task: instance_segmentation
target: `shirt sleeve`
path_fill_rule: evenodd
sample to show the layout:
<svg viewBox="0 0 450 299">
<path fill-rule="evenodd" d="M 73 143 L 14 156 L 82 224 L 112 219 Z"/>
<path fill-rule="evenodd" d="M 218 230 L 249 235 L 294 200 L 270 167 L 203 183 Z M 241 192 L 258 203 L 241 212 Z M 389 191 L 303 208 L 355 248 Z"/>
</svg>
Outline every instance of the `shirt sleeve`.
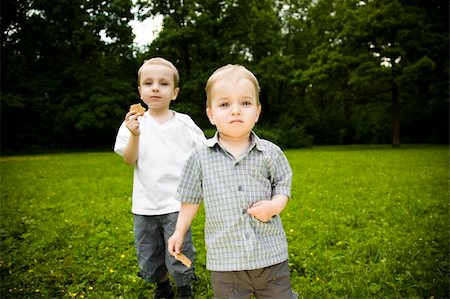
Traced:
<svg viewBox="0 0 450 299">
<path fill-rule="evenodd" d="M 281 194 L 291 198 L 292 173 L 292 170 L 286 157 L 280 148 L 276 146 L 276 149 L 272 163 L 272 196 Z"/>
<path fill-rule="evenodd" d="M 128 143 L 130 135 L 130 131 L 126 128 L 125 123 L 124 121 L 119 128 L 114 147 L 114 152 L 122 156 L 123 156 L 123 153 Z"/>
<path fill-rule="evenodd" d="M 194 145 L 194 147 L 198 145 L 199 144 L 204 143 L 205 140 L 206 142 L 206 138 L 203 131 L 202 131 L 192 119 L 191 117 L 185 114 L 178 113 L 178 118 L 189 128 L 192 138 Z"/>
<path fill-rule="evenodd" d="M 200 161 L 198 158 L 197 150 L 194 150 L 188 159 L 183 168 L 177 190 L 176 199 L 182 202 L 197 204 L 200 204 L 202 199 L 202 174 Z"/>
</svg>

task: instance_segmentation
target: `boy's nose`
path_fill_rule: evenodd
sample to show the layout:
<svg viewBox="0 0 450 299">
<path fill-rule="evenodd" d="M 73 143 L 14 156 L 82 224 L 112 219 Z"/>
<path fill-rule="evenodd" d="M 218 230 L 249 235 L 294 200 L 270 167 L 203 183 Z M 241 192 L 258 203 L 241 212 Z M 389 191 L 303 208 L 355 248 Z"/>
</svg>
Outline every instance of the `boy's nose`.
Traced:
<svg viewBox="0 0 450 299">
<path fill-rule="evenodd" d="M 239 114 L 240 112 L 240 106 L 238 105 L 232 105 L 231 110 L 233 115 L 234 114 Z"/>
</svg>

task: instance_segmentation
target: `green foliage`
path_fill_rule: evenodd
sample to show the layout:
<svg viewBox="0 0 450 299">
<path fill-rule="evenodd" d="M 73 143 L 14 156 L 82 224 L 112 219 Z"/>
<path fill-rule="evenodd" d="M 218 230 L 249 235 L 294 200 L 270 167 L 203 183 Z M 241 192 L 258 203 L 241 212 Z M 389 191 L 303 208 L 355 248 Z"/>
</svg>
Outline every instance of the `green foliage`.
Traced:
<svg viewBox="0 0 450 299">
<path fill-rule="evenodd" d="M 283 138 L 285 145 L 292 148 L 309 144 L 351 144 L 359 142 L 427 142 L 448 143 L 449 53 L 448 14 L 449 2 L 444 0 L 422 1 L 388 0 L 352 1 L 332 0 L 301 0 L 277 1 L 261 0 L 137 1 L 139 19 L 162 14 L 164 27 L 157 37 L 145 50 L 135 49 L 132 43 L 133 35 L 128 23 L 133 17 L 130 11 L 133 4 L 132 0 L 62 0 L 57 2 L 46 0 L 3 0 L 2 4 L 1 107 L 2 150 L 13 151 L 30 149 L 34 146 L 50 149 L 110 147 L 128 105 L 137 101 L 136 72 L 143 60 L 153 56 L 162 56 L 170 60 L 178 67 L 181 78 L 181 92 L 174 108 L 191 115 L 203 129 L 209 126 L 204 110 L 205 99 L 204 88 L 207 78 L 218 67 L 228 63 L 243 64 L 255 73 L 260 82 L 263 111 L 259 122 L 262 127 L 281 132 L 292 131 L 290 140 Z M 293 126 L 286 118 L 291 118 L 296 122 Z M 368 116 L 370 125 L 362 122 Z"/>
<path fill-rule="evenodd" d="M 33 145 L 44 146 L 48 148 L 77 148 L 94 147 L 109 142 L 119 120 L 123 119 L 123 108 L 137 97 L 134 81 L 134 61 L 130 60 L 132 36 L 128 22 L 132 17 L 130 0 L 118 1 L 44 1 L 30 1 L 29 0 L 4 6 L 11 10 L 6 13 L 12 16 L 4 28 L 2 24 L 2 73 L 2 88 L 1 109 L 2 133 L 6 132 L 1 147 L 11 150 L 21 150 Z M 7 103 L 12 99 L 20 99 L 21 105 Z M 120 106 L 121 110 L 119 119 L 117 111 Z M 109 41 L 100 37 L 105 35 Z"/>
<path fill-rule="evenodd" d="M 449 298 L 449 261 L 448 148 L 443 146 L 406 146 L 394 149 L 387 146 L 347 146 L 343 147 L 321 147 L 297 150 L 287 150 L 286 154 L 294 171 L 292 198 L 281 216 L 289 243 L 289 262 L 293 287 L 300 294 L 300 298 Z M 131 207 L 132 167 L 126 166 L 117 155 L 110 152 L 19 156 L 0 157 L 1 180 L 0 239 L 0 293 L 2 298 L 139 298 L 152 296 L 151 287 L 136 276 L 138 270 L 133 241 Z M 205 250 L 203 230 L 204 212 L 201 208 L 192 226 L 194 243 L 197 249 L 196 273 L 200 278 L 195 284 L 197 298 L 212 298 L 209 275 L 205 267 Z"/>
</svg>

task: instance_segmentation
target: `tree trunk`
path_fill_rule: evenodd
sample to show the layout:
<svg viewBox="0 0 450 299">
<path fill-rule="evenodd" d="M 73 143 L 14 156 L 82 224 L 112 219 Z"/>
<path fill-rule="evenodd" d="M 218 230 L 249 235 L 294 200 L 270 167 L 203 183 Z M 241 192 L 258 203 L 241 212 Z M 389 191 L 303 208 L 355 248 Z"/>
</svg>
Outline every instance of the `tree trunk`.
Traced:
<svg viewBox="0 0 450 299">
<path fill-rule="evenodd" d="M 400 111 L 399 94 L 399 90 L 397 85 L 394 81 L 392 84 L 392 147 L 396 147 L 400 146 Z"/>
</svg>

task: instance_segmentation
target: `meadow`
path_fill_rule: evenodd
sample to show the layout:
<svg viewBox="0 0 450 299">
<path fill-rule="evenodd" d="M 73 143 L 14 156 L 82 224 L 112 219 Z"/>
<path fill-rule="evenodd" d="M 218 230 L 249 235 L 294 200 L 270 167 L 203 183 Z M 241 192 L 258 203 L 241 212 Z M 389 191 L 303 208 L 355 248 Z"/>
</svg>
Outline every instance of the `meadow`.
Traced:
<svg viewBox="0 0 450 299">
<path fill-rule="evenodd" d="M 293 287 L 301 298 L 449 298 L 449 146 L 425 145 L 407 145 L 397 148 L 381 145 L 377 146 L 330 146 L 285 151 L 294 172 L 292 199 L 281 215 L 289 244 L 289 262 Z M 138 270 L 133 241 L 131 206 L 132 168 L 124 164 L 118 156 L 111 152 L 91 152 L 0 157 L 1 190 L 0 223 L 0 298 L 152 298 L 152 286 L 145 283 L 136 276 Z M 205 253 L 203 237 L 204 214 L 202 209 L 193 222 L 193 237 L 197 252 L 196 273 L 199 279 L 195 282 L 196 298 L 212 298 L 208 272 L 205 267 Z"/>
</svg>

